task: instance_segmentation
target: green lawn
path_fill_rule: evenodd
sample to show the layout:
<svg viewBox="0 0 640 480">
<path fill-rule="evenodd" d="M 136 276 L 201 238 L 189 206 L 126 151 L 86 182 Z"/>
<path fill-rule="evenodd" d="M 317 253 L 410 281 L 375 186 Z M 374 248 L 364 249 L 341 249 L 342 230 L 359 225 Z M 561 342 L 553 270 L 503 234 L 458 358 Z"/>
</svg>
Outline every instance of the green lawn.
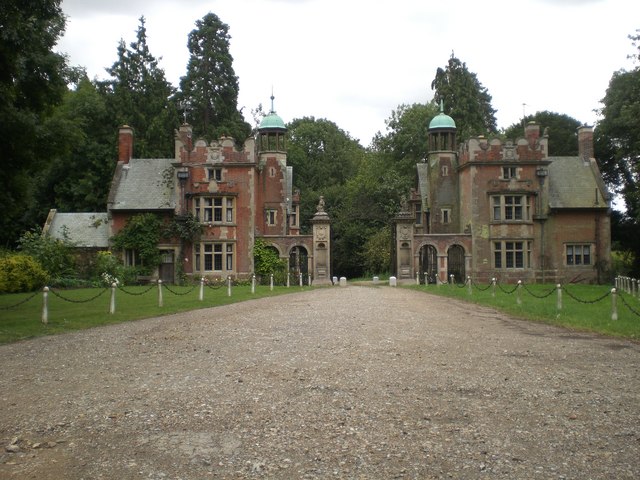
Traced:
<svg viewBox="0 0 640 480">
<path fill-rule="evenodd" d="M 557 309 L 557 291 L 554 285 L 523 285 L 520 290 L 521 305 L 517 303 L 518 293 L 514 289 L 515 285 L 496 286 L 494 297 L 492 288 L 485 284 L 472 287 L 470 295 L 468 286 L 446 285 L 414 285 L 407 288 L 454 298 L 491 307 L 521 318 L 562 326 L 576 330 L 594 332 L 612 336 L 623 337 L 636 340 L 640 339 L 640 299 L 619 291 L 616 299 L 618 319 L 612 321 L 612 302 L 611 287 L 592 285 L 567 285 L 562 287 L 562 309 Z"/>
<path fill-rule="evenodd" d="M 295 286 L 288 287 L 277 286 L 271 291 L 269 286 L 256 286 L 255 293 L 251 293 L 251 286 L 234 286 L 230 298 L 226 286 L 214 289 L 208 286 L 204 287 L 204 300 L 199 302 L 199 287 L 170 286 L 173 293 L 163 286 L 163 306 L 159 307 L 158 287 L 154 285 L 150 288 L 134 286 L 116 290 L 116 310 L 114 314 L 109 314 L 111 289 L 91 288 L 67 290 L 54 290 L 48 294 L 48 324 L 42 324 L 43 292 L 24 294 L 0 294 L 0 344 L 38 336 L 54 334 L 151 317 L 239 302 L 251 299 L 309 290 L 308 286 L 303 287 Z"/>
</svg>

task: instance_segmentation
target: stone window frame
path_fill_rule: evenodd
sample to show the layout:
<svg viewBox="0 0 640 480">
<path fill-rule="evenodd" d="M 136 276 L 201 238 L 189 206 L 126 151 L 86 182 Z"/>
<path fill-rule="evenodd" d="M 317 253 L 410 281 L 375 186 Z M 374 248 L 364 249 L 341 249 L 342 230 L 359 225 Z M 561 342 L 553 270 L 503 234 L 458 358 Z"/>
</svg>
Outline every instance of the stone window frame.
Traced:
<svg viewBox="0 0 640 480">
<path fill-rule="evenodd" d="M 193 202 L 193 216 L 202 224 L 234 224 L 235 215 L 235 196 L 207 195 L 194 197 Z"/>
<path fill-rule="evenodd" d="M 194 244 L 194 272 L 209 273 L 215 272 L 220 273 L 224 272 L 229 273 L 234 273 L 235 246 L 235 242 L 202 241 Z"/>
<path fill-rule="evenodd" d="M 491 219 L 493 222 L 510 223 L 531 222 L 531 208 L 530 195 L 520 193 L 516 194 L 505 193 L 503 194 L 490 194 Z"/>
<path fill-rule="evenodd" d="M 492 248 L 493 268 L 497 270 L 522 270 L 532 268 L 531 259 L 532 241 L 525 239 L 496 239 L 491 242 Z"/>
<path fill-rule="evenodd" d="M 572 267 L 593 266 L 593 244 L 588 242 L 584 243 L 580 242 L 574 243 L 566 243 L 564 246 L 564 262 L 566 266 Z"/>
</svg>

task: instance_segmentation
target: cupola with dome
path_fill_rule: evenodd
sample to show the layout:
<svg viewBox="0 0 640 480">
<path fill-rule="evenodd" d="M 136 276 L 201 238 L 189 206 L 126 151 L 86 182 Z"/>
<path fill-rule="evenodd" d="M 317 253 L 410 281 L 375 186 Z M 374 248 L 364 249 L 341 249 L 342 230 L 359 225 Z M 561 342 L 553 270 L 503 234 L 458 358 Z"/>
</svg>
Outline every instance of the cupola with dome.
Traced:
<svg viewBox="0 0 640 480">
<path fill-rule="evenodd" d="M 267 115 L 262 120 L 258 128 L 259 140 L 258 146 L 261 152 L 270 151 L 277 151 L 284 152 L 286 149 L 285 140 L 287 129 L 281 117 L 274 111 L 274 97 L 272 93 L 271 100 L 271 109 Z"/>
<path fill-rule="evenodd" d="M 440 113 L 437 115 L 430 121 L 428 129 L 429 135 L 429 151 L 454 151 L 456 147 L 456 134 L 457 128 L 455 122 L 452 117 L 444 113 L 444 104 L 441 99 L 440 106 Z"/>
</svg>

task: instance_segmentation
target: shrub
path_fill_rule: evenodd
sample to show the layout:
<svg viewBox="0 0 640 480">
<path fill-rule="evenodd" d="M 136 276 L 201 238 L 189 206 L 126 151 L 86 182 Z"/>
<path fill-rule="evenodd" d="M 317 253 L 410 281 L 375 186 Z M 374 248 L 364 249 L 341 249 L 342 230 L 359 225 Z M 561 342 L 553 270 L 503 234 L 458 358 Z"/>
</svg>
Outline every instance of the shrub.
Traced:
<svg viewBox="0 0 640 480">
<path fill-rule="evenodd" d="M 42 287 L 47 283 L 49 276 L 46 271 L 38 261 L 29 255 L 21 254 L 9 254 L 0 258 L 0 292 L 8 293 L 25 292 L 32 291 Z"/>
<path fill-rule="evenodd" d="M 32 257 L 54 278 L 73 277 L 76 275 L 76 268 L 75 259 L 73 254 L 75 245 L 68 238 L 68 236 L 65 231 L 63 240 L 55 239 L 48 235 L 43 235 L 38 231 L 34 229 L 23 234 L 18 241 L 19 245 L 19 250 Z"/>
</svg>

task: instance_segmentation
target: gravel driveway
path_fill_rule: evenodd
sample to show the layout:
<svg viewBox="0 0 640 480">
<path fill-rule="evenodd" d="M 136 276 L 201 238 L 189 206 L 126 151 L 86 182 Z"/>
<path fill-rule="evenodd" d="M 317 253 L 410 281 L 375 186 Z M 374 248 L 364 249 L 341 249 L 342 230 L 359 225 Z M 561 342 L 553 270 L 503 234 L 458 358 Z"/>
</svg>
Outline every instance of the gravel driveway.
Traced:
<svg viewBox="0 0 640 480">
<path fill-rule="evenodd" d="M 324 478 L 383 479 L 399 478 L 610 479 L 640 478 L 640 346 L 632 342 L 579 333 L 514 319 L 489 309 L 404 289 L 348 286 L 327 288 L 0 346 L 0 443 L 0 479 L 165 479 L 252 478 L 315 479 Z"/>
</svg>

